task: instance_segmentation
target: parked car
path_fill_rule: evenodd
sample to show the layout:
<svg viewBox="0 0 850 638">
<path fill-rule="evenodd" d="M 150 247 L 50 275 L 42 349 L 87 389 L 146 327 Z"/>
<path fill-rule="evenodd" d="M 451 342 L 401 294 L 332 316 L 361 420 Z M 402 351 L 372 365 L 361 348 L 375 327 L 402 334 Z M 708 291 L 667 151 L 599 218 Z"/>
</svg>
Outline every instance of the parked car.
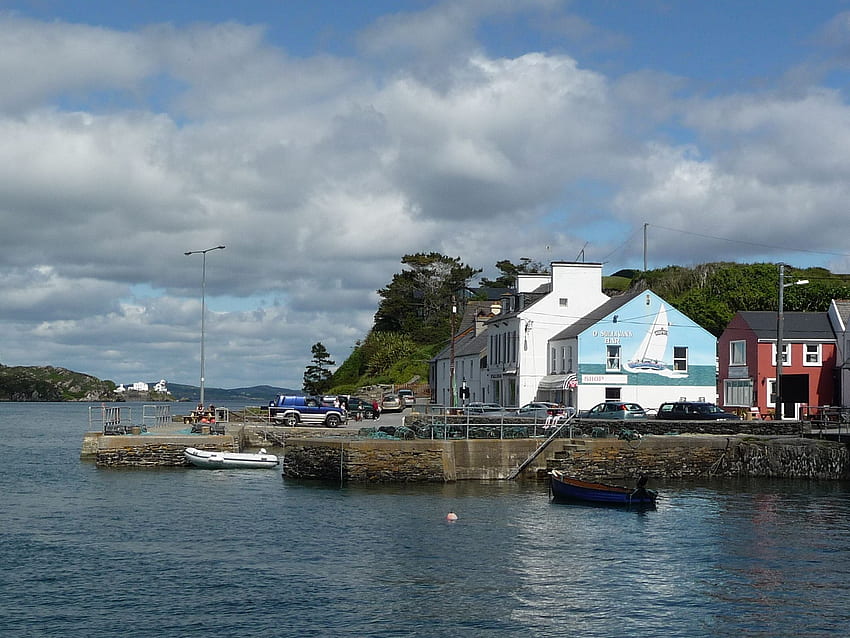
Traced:
<svg viewBox="0 0 850 638">
<path fill-rule="evenodd" d="M 500 414 L 504 412 L 504 408 L 500 404 L 496 403 L 474 402 L 469 402 L 464 408 L 464 412 L 472 415 L 479 414 Z"/>
<path fill-rule="evenodd" d="M 534 418 L 542 420 L 561 410 L 561 406 L 559 404 L 551 402 L 531 402 L 519 408 L 516 412 L 517 416 Z"/>
<path fill-rule="evenodd" d="M 371 419 L 375 419 L 375 411 L 371 401 L 360 397 L 348 397 L 343 401 L 347 406 L 348 413 L 355 418 Z"/>
<path fill-rule="evenodd" d="M 269 417 L 273 420 L 289 426 L 296 426 L 302 423 L 308 424 L 323 425 L 327 427 L 338 427 L 347 422 L 347 414 L 344 409 L 324 404 L 321 397 L 311 396 L 296 396 L 280 395 L 269 403 Z"/>
<path fill-rule="evenodd" d="M 703 402 L 686 401 L 684 402 L 667 402 L 662 404 L 659 408 L 656 418 L 660 419 L 677 420 L 740 420 L 740 417 L 734 414 L 726 412 L 713 403 Z"/>
<path fill-rule="evenodd" d="M 647 416 L 646 412 L 639 404 L 631 402 L 613 401 L 607 401 L 598 404 L 586 411 L 580 413 L 580 418 L 595 419 L 608 419 L 613 420 L 622 419 L 626 420 L 637 419 L 645 419 Z"/>
<path fill-rule="evenodd" d="M 404 407 L 412 407 L 415 403 L 416 399 L 413 391 L 409 389 L 398 389 L 398 395 L 402 402 Z"/>
<path fill-rule="evenodd" d="M 399 396 L 394 394 L 387 394 L 382 398 L 381 405 L 382 411 L 387 412 L 403 411 L 405 406 Z"/>
</svg>

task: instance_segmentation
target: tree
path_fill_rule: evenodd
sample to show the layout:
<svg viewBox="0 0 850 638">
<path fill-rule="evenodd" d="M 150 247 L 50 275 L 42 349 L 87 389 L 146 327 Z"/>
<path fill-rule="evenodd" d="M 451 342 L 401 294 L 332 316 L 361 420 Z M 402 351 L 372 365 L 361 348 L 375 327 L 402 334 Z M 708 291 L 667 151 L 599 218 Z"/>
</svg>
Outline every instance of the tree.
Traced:
<svg viewBox="0 0 850 638">
<path fill-rule="evenodd" d="M 464 264 L 457 258 L 451 258 L 438 253 L 404 255 L 401 263 L 409 268 L 395 275 L 390 283 L 378 292 L 382 299 L 376 313 L 373 329 L 380 333 L 399 333 L 409 336 L 415 343 L 430 343 L 448 338 L 451 309 L 453 296 L 458 296 L 460 301 L 469 281 L 482 271 Z"/>
<path fill-rule="evenodd" d="M 326 391 L 330 386 L 330 381 L 332 374 L 329 368 L 335 365 L 334 361 L 330 360 L 330 355 L 322 343 L 318 342 L 311 347 L 312 357 L 311 364 L 306 367 L 303 379 L 303 391 L 309 395 L 319 395 Z"/>
<path fill-rule="evenodd" d="M 509 260 L 505 259 L 494 264 L 501 274 L 496 279 L 492 280 L 485 278 L 480 279 L 480 284 L 485 287 L 502 288 L 514 288 L 516 284 L 518 274 L 546 273 L 549 272 L 549 268 L 543 264 L 526 257 L 522 257 L 519 264 L 514 264 Z"/>
</svg>

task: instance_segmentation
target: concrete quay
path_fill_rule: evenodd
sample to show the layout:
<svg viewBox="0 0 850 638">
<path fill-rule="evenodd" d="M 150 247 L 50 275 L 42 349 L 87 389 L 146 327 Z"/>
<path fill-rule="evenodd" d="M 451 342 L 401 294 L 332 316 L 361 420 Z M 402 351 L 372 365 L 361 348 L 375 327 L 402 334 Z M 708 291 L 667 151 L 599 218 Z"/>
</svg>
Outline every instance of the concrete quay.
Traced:
<svg viewBox="0 0 850 638">
<path fill-rule="evenodd" d="M 401 415 L 386 415 L 379 421 L 353 422 L 342 428 L 290 427 L 259 423 L 227 423 L 225 435 L 182 434 L 176 431 L 158 431 L 154 434 L 105 435 L 93 431 L 84 435 L 82 455 L 104 467 L 143 467 L 186 466 L 182 451 L 190 446 L 202 449 L 240 451 L 264 447 L 282 457 L 284 478 L 363 482 L 439 482 L 465 480 L 498 480 L 508 478 L 544 444 L 544 438 L 511 438 L 412 439 L 374 438 L 361 435 L 361 428 L 402 424 Z M 801 478 L 820 480 L 842 480 L 850 478 L 850 453 L 846 443 L 790 435 L 712 433 L 643 434 L 629 441 L 613 435 L 579 435 L 580 427 L 573 438 L 554 438 L 523 470 L 517 478 L 544 478 L 552 468 L 588 478 L 633 478 L 645 473 L 654 478 L 756 477 Z M 668 423 L 663 427 L 669 432 L 710 427 L 700 423 Z M 637 421 L 628 425 L 639 430 Z M 603 429 L 596 423 L 591 430 Z"/>
</svg>

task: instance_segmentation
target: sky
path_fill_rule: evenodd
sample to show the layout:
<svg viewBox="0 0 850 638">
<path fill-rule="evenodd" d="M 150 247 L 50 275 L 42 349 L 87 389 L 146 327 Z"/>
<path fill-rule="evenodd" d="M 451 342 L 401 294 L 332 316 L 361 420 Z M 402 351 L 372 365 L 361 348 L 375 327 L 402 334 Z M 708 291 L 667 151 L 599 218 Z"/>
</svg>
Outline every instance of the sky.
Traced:
<svg viewBox="0 0 850 638">
<path fill-rule="evenodd" d="M 300 389 L 313 344 L 321 342 L 339 365 L 371 328 L 381 289 L 400 271 L 404 254 L 438 251 L 494 276 L 498 260 L 602 262 L 604 272 L 720 261 L 788 263 L 850 273 L 850 104 L 850 1 L 718 0 L 550 0 L 202 1 L 0 0 L 0 364 L 55 365 L 122 383 L 159 381 L 199 385 L 202 300 L 206 387 L 231 388 L 267 384 Z M 222 244 L 226 249 L 186 256 Z"/>
</svg>

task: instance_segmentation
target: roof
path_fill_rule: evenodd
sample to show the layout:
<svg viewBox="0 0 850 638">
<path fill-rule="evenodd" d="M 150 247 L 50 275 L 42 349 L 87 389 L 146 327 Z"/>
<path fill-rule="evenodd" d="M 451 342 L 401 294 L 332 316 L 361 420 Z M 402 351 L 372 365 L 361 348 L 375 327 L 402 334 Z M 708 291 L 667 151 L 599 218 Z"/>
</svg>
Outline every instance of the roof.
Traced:
<svg viewBox="0 0 850 638">
<path fill-rule="evenodd" d="M 836 337 L 826 312 L 783 312 L 783 340 L 801 340 L 834 341 Z M 737 314 L 759 339 L 770 340 L 777 340 L 777 313 L 772 311 L 741 311 Z"/>
<path fill-rule="evenodd" d="M 477 316 L 490 316 L 491 301 L 474 300 L 468 302 L 455 336 L 455 357 L 478 353 L 487 345 L 485 330 L 476 336 L 474 328 Z M 449 358 L 451 350 L 451 342 L 433 357 L 431 361 Z"/>
<path fill-rule="evenodd" d="M 850 325 L 850 301 L 846 300 L 842 300 L 834 299 L 833 303 L 836 309 L 838 315 L 844 327 L 845 326 Z"/>
<path fill-rule="evenodd" d="M 558 340 L 576 337 L 586 330 L 600 321 L 604 318 L 636 297 L 647 292 L 646 290 L 635 290 L 612 298 L 583 317 L 579 319 L 570 326 L 554 336 L 550 340 Z"/>
</svg>

